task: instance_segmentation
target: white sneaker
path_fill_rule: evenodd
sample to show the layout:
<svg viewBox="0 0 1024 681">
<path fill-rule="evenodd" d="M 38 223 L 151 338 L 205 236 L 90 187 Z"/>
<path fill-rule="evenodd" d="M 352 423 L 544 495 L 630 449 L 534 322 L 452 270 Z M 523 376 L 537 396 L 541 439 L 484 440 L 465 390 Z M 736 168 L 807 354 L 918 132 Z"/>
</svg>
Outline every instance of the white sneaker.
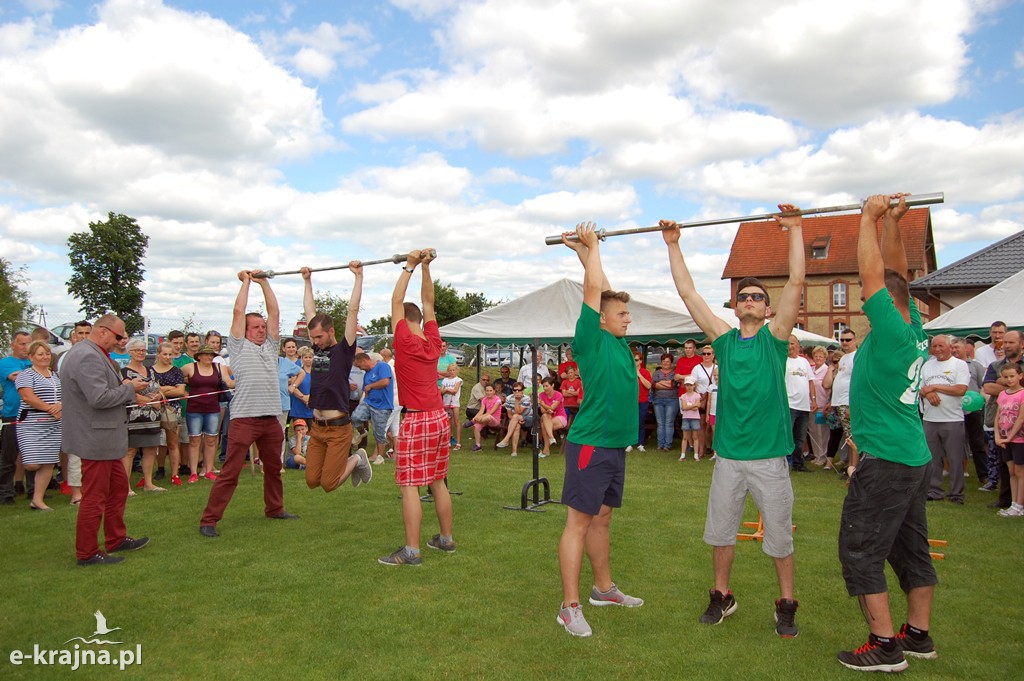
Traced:
<svg viewBox="0 0 1024 681">
<path fill-rule="evenodd" d="M 684 461 L 686 460 L 686 456 L 684 452 L 679 458 L 679 461 Z"/>
<path fill-rule="evenodd" d="M 583 615 L 582 609 L 578 603 L 572 603 L 567 606 L 561 608 L 556 620 L 569 634 L 579 637 L 590 637 L 592 634 L 592 630 Z"/>
<path fill-rule="evenodd" d="M 500 442 L 500 441 L 496 443 L 496 447 L 499 448 L 505 448 L 509 446 L 509 443 L 505 442 Z"/>
<path fill-rule="evenodd" d="M 554 438 L 551 438 L 549 442 L 550 445 L 556 444 L 557 442 L 558 441 Z"/>
<path fill-rule="evenodd" d="M 646 452 L 644 445 L 640 444 L 641 445 L 637 445 L 636 449 L 640 452 Z"/>
<path fill-rule="evenodd" d="M 518 455 L 516 451 L 512 451 L 514 452 L 511 452 L 511 457 L 517 457 L 517 455 Z"/>
<path fill-rule="evenodd" d="M 625 448 L 625 452 L 628 453 L 632 452 L 633 451 L 633 447 L 632 446 L 628 446 Z"/>
<path fill-rule="evenodd" d="M 380 455 L 378 455 L 370 462 L 375 465 L 380 465 L 384 463 L 385 461 L 384 457 Z"/>
</svg>

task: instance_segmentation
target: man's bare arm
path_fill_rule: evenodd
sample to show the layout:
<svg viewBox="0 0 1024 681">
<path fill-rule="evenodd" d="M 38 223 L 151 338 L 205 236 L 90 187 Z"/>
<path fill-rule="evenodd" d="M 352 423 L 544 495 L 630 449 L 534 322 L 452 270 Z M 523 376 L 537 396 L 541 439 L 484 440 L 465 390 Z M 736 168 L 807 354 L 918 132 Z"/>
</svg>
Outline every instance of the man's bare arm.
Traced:
<svg viewBox="0 0 1024 681">
<path fill-rule="evenodd" d="M 349 263 L 349 270 L 353 273 L 355 277 L 348 307 L 348 314 L 346 319 L 345 334 L 345 338 L 349 345 L 355 344 L 357 336 L 358 324 L 358 313 L 361 302 L 361 297 L 363 281 L 363 268 L 360 261 L 354 260 Z"/>
<path fill-rule="evenodd" d="M 878 219 L 888 210 L 889 200 L 888 195 L 876 195 L 869 198 L 862 209 L 857 251 L 859 272 L 862 284 L 863 300 L 868 300 L 885 286 L 884 274 L 885 266 L 879 245 L 876 225 Z"/>
<path fill-rule="evenodd" d="M 775 219 L 778 224 L 789 231 L 789 277 L 780 296 L 774 319 L 769 324 L 773 336 L 781 340 L 788 340 L 799 314 L 800 299 L 805 279 L 805 251 L 802 232 L 802 215 L 793 216 L 776 216 Z M 779 210 L 785 213 L 800 210 L 793 204 L 779 204 Z"/>
<path fill-rule="evenodd" d="M 659 223 L 663 228 L 662 234 L 668 249 L 670 268 L 677 291 L 692 318 L 707 336 L 709 342 L 726 333 L 732 328 L 726 321 L 715 315 L 708 304 L 697 292 L 691 275 L 687 267 L 679 245 L 680 233 L 677 223 L 669 220 L 663 220 Z"/>
<path fill-rule="evenodd" d="M 232 323 L 230 329 L 231 336 L 235 338 L 244 338 L 246 325 L 245 318 L 251 278 L 251 270 L 242 270 L 237 275 L 240 281 L 242 282 L 233 307 L 232 316 Z"/>
<path fill-rule="evenodd" d="M 884 212 L 881 242 L 881 250 L 884 267 L 898 272 L 910 281 L 908 261 L 899 226 L 899 222 L 909 209 L 904 198 L 909 194 L 899 193 L 890 196 L 889 199 L 900 198 L 898 206 L 889 208 Z"/>
</svg>

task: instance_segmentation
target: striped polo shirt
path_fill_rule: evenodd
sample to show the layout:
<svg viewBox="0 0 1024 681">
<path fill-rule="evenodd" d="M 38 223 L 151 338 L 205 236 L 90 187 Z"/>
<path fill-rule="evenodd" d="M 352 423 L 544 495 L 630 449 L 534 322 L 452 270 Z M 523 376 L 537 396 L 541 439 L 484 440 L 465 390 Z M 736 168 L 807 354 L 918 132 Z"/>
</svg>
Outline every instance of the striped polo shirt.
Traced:
<svg viewBox="0 0 1024 681">
<path fill-rule="evenodd" d="M 233 397 L 230 404 L 230 418 L 277 416 L 282 411 L 278 376 L 278 356 L 279 340 L 268 336 L 263 345 L 257 345 L 245 338 L 229 337 L 227 343 L 230 360 L 230 369 L 236 383 Z"/>
</svg>

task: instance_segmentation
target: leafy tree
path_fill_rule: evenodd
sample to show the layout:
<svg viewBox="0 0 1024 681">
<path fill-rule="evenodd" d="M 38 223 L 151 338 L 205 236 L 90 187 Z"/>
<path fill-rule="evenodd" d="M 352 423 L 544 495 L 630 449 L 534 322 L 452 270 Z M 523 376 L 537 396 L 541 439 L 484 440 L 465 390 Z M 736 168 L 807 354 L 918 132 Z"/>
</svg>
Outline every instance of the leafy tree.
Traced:
<svg viewBox="0 0 1024 681">
<path fill-rule="evenodd" d="M 373 319 L 366 327 L 367 333 L 373 335 L 387 335 L 391 334 L 391 318 L 390 314 L 385 316 Z"/>
<path fill-rule="evenodd" d="M 80 310 L 91 318 L 111 311 L 123 319 L 130 335 L 143 328 L 142 306 L 144 294 L 140 287 L 144 278 L 143 260 L 149 241 L 134 218 L 109 212 L 107 222 L 89 222 L 89 231 L 72 234 L 68 240 L 70 262 L 73 273 L 67 284 L 69 293 L 81 301 Z"/>
<path fill-rule="evenodd" d="M 463 295 L 463 300 L 465 301 L 467 310 L 467 316 L 477 314 L 495 306 L 496 303 L 485 298 L 484 293 L 474 292 L 470 292 Z"/>
<path fill-rule="evenodd" d="M 439 326 L 443 326 L 468 316 L 468 308 L 466 301 L 462 299 L 456 289 L 450 284 L 435 280 L 434 285 L 435 299 L 434 303 L 436 319 Z"/>
<path fill-rule="evenodd" d="M 16 326 L 24 319 L 31 315 L 35 309 L 29 302 L 29 294 L 21 288 L 25 284 L 24 267 L 16 268 L 5 258 L 0 257 L 0 347 L 5 346 Z"/>
<path fill-rule="evenodd" d="M 338 337 L 343 335 L 348 313 L 348 300 L 340 297 L 327 290 L 318 292 L 314 292 L 314 304 L 317 313 L 326 313 L 332 317 Z"/>
</svg>

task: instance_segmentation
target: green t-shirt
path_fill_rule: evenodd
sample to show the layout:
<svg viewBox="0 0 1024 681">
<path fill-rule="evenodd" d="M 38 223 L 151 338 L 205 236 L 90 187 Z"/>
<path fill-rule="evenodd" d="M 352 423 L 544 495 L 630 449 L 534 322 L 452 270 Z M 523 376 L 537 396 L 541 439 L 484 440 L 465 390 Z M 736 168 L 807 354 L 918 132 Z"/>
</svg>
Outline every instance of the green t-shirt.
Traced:
<svg viewBox="0 0 1024 681">
<path fill-rule="evenodd" d="M 172 365 L 180 369 L 187 365 L 195 362 L 196 360 L 183 352 L 179 357 L 172 359 Z M 179 403 L 181 410 L 182 416 L 186 415 L 188 400 L 183 398 Z M 189 390 L 187 383 L 186 386 L 186 394 L 188 394 Z"/>
<path fill-rule="evenodd" d="M 915 304 L 910 303 L 910 323 L 905 322 L 887 289 L 882 288 L 863 304 L 863 309 L 871 323 L 871 330 L 859 347 L 855 356 L 850 388 L 851 425 L 853 439 L 859 451 L 886 460 L 910 466 L 928 465 L 932 458 L 924 437 L 918 404 L 922 368 L 927 358 L 928 340 L 923 330 L 920 315 Z"/>
<path fill-rule="evenodd" d="M 636 443 L 638 435 L 638 383 L 635 364 L 631 350 L 624 338 L 617 338 L 607 331 L 600 328 L 600 314 L 584 303 L 576 327 L 572 350 L 584 389 L 584 398 L 570 428 L 569 439 L 577 444 L 606 448 L 624 448 Z"/>
<path fill-rule="evenodd" d="M 737 460 L 754 460 L 774 458 L 791 454 L 794 446 L 785 376 L 788 342 L 775 338 L 766 324 L 751 338 L 742 338 L 736 328 L 719 337 L 712 343 L 720 368 L 714 444 L 718 457 Z"/>
</svg>

